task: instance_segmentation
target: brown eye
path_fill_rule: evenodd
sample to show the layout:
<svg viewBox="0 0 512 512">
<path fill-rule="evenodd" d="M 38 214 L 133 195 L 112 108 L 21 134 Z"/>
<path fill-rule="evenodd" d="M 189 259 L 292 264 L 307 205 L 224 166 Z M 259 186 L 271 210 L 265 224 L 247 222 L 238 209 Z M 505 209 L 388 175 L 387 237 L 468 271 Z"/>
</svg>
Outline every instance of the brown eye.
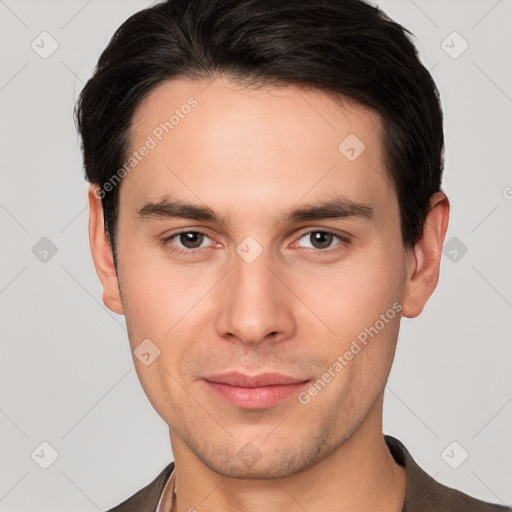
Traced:
<svg viewBox="0 0 512 512">
<path fill-rule="evenodd" d="M 199 248 L 204 240 L 205 234 L 198 232 L 192 231 L 190 232 L 184 232 L 177 235 L 176 236 L 181 244 L 186 248 L 190 249 Z"/>
<path fill-rule="evenodd" d="M 178 254 L 186 254 L 190 255 L 201 252 L 199 250 L 208 248 L 208 240 L 211 240 L 206 233 L 199 231 L 183 231 L 174 234 L 163 239 L 161 243 L 166 249 Z"/>
<path fill-rule="evenodd" d="M 313 230 L 302 234 L 298 242 L 301 247 L 317 250 L 322 252 L 326 252 L 337 245 L 338 245 L 345 240 L 340 236 L 330 232 L 321 230 Z M 339 243 L 332 243 L 337 241 Z"/>
<path fill-rule="evenodd" d="M 319 249 L 323 249 L 327 248 L 331 245 L 334 235 L 331 233 L 319 231 L 309 233 L 309 238 L 314 248 Z"/>
</svg>

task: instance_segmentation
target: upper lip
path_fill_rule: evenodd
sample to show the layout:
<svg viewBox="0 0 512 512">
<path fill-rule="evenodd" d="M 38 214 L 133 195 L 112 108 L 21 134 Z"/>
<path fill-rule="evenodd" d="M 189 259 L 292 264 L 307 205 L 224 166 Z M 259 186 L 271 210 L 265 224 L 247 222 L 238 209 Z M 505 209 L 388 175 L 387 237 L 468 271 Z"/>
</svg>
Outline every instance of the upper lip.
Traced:
<svg viewBox="0 0 512 512">
<path fill-rule="evenodd" d="M 284 385 L 295 384 L 305 382 L 310 379 L 297 378 L 274 372 L 268 372 L 256 375 L 249 375 L 239 372 L 228 372 L 228 373 L 213 375 L 207 377 L 203 377 L 204 380 L 211 382 L 225 384 L 238 387 L 245 387 L 249 388 L 276 385 Z"/>
</svg>

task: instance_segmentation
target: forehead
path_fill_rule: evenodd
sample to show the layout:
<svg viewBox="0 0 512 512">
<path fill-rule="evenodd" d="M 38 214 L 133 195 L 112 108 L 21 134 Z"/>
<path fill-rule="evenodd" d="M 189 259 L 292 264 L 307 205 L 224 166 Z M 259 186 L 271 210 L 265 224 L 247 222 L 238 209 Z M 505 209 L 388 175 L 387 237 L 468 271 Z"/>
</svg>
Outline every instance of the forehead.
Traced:
<svg viewBox="0 0 512 512">
<path fill-rule="evenodd" d="M 295 86 L 248 88 L 222 77 L 211 80 L 171 80 L 156 87 L 137 108 L 132 119 L 129 154 L 139 153 L 124 180 L 120 195 L 136 207 L 150 200 L 155 201 L 169 194 L 205 203 L 213 207 L 237 209 L 237 215 L 251 212 L 255 208 L 286 208 L 303 199 L 312 200 L 330 194 L 341 194 L 355 201 L 371 202 L 377 210 L 396 200 L 384 166 L 380 116 L 376 112 L 343 98 L 340 102 L 323 92 L 315 89 L 306 90 Z"/>
</svg>

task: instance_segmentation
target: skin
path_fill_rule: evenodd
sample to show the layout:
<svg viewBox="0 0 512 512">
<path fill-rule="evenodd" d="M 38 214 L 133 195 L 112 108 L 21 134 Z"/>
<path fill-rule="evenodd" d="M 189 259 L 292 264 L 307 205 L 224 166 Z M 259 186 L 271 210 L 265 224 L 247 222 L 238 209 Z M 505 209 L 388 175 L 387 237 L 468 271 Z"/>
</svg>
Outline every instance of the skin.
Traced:
<svg viewBox="0 0 512 512">
<path fill-rule="evenodd" d="M 251 375 L 272 371 L 315 381 L 350 347 L 352 341 L 397 302 L 402 305 L 402 316 L 417 317 L 437 285 L 442 247 L 448 223 L 449 203 L 443 192 L 434 195 L 422 238 L 410 251 L 403 248 L 397 198 L 384 167 L 381 125 L 378 114 L 350 101 L 339 103 L 321 91 L 291 87 L 247 89 L 223 77 L 213 80 L 174 80 L 156 87 L 139 106 L 134 115 L 130 151 L 139 148 L 156 127 L 193 95 L 198 104 L 121 182 L 118 233 L 118 267 L 116 272 L 95 184 L 90 187 L 90 243 L 106 307 L 125 316 L 132 352 L 147 337 L 160 349 L 160 356 L 147 366 L 134 356 L 135 368 L 149 400 L 168 425 L 176 467 L 178 510 L 223 511 L 298 510 L 402 511 L 406 484 L 405 470 L 393 460 L 382 434 L 383 392 L 395 352 L 401 314 L 397 314 L 308 404 L 301 404 L 295 396 L 260 411 L 234 406 L 208 391 L 200 377 L 235 370 Z M 295 222 L 284 220 L 290 209 L 337 195 L 372 206 L 373 220 L 356 217 Z M 148 201 L 157 201 L 166 195 L 213 209 L 226 223 L 173 218 L 141 218 L 137 213 Z M 355 161 L 349 161 L 337 148 L 348 134 L 355 134 L 367 147 Z M 248 264 L 235 249 L 249 235 L 263 248 L 259 258 Z M 249 467 L 236 455 L 248 442 L 255 446 L 260 459 Z M 161 242 L 175 233 L 199 230 L 208 234 L 193 247 L 180 236 Z M 328 237 L 323 249 L 307 232 L 317 230 L 347 238 Z M 184 254 L 173 253 L 172 248 L 188 251 Z"/>
</svg>

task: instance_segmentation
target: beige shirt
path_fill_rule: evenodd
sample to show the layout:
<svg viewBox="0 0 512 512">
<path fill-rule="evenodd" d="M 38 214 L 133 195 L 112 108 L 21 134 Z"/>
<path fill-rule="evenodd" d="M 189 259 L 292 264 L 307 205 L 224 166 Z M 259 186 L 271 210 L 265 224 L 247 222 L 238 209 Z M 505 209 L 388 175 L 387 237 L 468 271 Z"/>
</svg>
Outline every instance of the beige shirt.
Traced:
<svg viewBox="0 0 512 512">
<path fill-rule="evenodd" d="M 156 512 L 174 512 L 175 480 L 175 470 L 174 468 L 166 483 L 161 496 L 157 505 Z"/>
</svg>

